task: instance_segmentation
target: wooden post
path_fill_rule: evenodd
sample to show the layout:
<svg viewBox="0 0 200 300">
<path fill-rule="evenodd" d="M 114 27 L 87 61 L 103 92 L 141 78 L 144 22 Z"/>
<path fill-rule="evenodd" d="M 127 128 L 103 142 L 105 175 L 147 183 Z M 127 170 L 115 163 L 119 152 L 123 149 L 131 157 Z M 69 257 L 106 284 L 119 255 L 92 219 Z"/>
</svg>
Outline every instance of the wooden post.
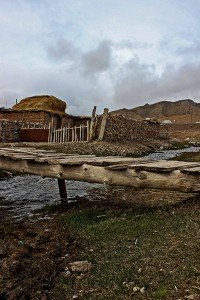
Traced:
<svg viewBox="0 0 200 300">
<path fill-rule="evenodd" d="M 87 141 L 89 141 L 89 121 L 87 121 Z"/>
<path fill-rule="evenodd" d="M 63 201 L 67 201 L 67 192 L 65 182 L 65 180 L 63 179 L 58 178 L 58 184 L 59 190 L 61 201 L 61 202 Z"/>
<path fill-rule="evenodd" d="M 81 129 L 82 131 L 82 126 L 80 124 L 80 128 L 79 126 L 80 130 L 79 134 L 80 142 L 82 141 L 82 134 Z"/>
<path fill-rule="evenodd" d="M 90 137 L 90 141 L 91 141 L 93 137 L 94 125 L 94 121 L 96 116 L 96 112 L 97 106 L 94 106 L 92 114 L 91 122 L 90 127 L 90 135 L 89 133 Z"/>
<path fill-rule="evenodd" d="M 99 134 L 98 140 L 101 141 L 103 140 L 106 127 L 107 120 L 108 116 L 108 110 L 109 112 L 108 108 L 104 108 L 104 112 L 102 116 L 102 120 Z"/>
</svg>

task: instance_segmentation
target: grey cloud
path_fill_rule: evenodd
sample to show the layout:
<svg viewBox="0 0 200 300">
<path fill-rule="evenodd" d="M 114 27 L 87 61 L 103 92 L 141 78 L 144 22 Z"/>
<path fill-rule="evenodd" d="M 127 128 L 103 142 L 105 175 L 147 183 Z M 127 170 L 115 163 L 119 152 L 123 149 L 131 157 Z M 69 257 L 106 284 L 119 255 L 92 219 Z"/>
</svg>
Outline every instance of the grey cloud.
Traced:
<svg viewBox="0 0 200 300">
<path fill-rule="evenodd" d="M 137 60 L 133 60 L 124 67 L 123 73 L 119 76 L 116 82 L 114 90 L 114 101 L 119 105 L 125 104 L 133 107 L 136 105 L 144 104 L 147 102 L 152 102 L 166 99 L 170 100 L 174 98 L 186 98 L 191 97 L 194 95 L 200 94 L 200 65 L 190 64 L 184 65 L 176 69 L 171 66 L 168 66 L 160 77 L 157 76 L 154 71 L 153 68 L 147 65 L 143 65 Z"/>
<path fill-rule="evenodd" d="M 112 55 L 111 42 L 106 40 L 101 42 L 95 50 L 92 50 L 87 52 L 82 55 L 81 65 L 82 65 L 83 72 L 88 75 L 95 75 L 95 74 L 107 71 L 110 68 L 111 64 Z"/>
<path fill-rule="evenodd" d="M 180 48 L 177 50 L 177 54 L 184 55 L 199 55 L 200 53 L 200 44 L 198 41 L 197 43 L 193 43 L 192 45 L 185 47 Z"/>
<path fill-rule="evenodd" d="M 71 72 L 61 69 L 53 67 L 42 68 L 37 66 L 34 68 L 26 68 L 26 66 L 13 64 L 7 65 L 0 65 L 0 90 L 1 94 L 0 101 L 0 107 L 5 106 L 7 102 L 8 107 L 12 107 L 15 103 L 15 99 L 21 100 L 23 98 L 29 96 L 44 94 L 54 95 L 67 102 L 68 106 L 67 112 L 71 114 L 84 114 L 82 115 L 90 114 L 94 105 L 101 99 L 106 99 L 102 96 L 107 88 L 101 86 L 97 80 L 95 86 L 91 81 L 86 79 L 80 74 L 79 69 L 74 68 Z"/>
<path fill-rule="evenodd" d="M 47 48 L 47 52 L 49 57 L 57 61 L 72 60 L 73 60 L 77 59 L 80 55 L 80 51 L 78 48 L 74 46 L 74 44 L 69 41 L 65 39 L 58 39 L 54 45 L 49 45 Z"/>
<path fill-rule="evenodd" d="M 114 46 L 117 48 L 121 49 L 126 48 L 131 50 L 138 49 L 147 49 L 153 46 L 152 45 L 152 44 L 147 42 L 133 41 L 128 40 L 124 40 L 117 43 L 114 43 Z"/>
</svg>

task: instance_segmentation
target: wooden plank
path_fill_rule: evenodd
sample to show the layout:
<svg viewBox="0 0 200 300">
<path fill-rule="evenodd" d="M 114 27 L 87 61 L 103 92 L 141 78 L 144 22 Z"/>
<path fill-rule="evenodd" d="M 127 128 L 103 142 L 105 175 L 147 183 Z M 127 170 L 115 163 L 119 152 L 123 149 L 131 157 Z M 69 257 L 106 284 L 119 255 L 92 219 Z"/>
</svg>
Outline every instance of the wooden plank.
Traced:
<svg viewBox="0 0 200 300">
<path fill-rule="evenodd" d="M 92 155 L 88 157 L 89 156 L 79 155 L 63 155 L 59 156 L 52 156 L 36 157 L 35 160 L 37 162 L 45 162 L 51 164 L 82 164 L 88 161 L 88 160 L 95 159 L 95 156 Z"/>
<path fill-rule="evenodd" d="M 129 165 L 128 168 L 138 170 L 142 170 L 160 172 L 170 172 L 174 170 L 180 170 L 186 168 L 197 166 L 200 164 L 191 162 L 173 161 L 170 161 L 163 160 L 154 162 L 147 163 L 143 163 L 139 164 Z"/>
<path fill-rule="evenodd" d="M 181 172 L 191 174 L 200 174 L 200 166 L 195 166 L 197 167 L 188 168 L 181 170 Z"/>
<path fill-rule="evenodd" d="M 133 161 L 133 159 L 127 158 L 128 159 L 124 158 L 123 159 L 108 157 L 92 157 L 90 158 L 86 156 L 84 157 L 83 155 L 83 157 L 72 159 L 60 159 L 59 162 L 60 164 L 65 165 L 71 164 L 72 166 L 73 162 L 75 164 L 86 164 L 96 166 L 106 166 L 119 164 L 126 163 L 132 163 Z M 51 162 L 49 161 L 49 163 L 53 163 Z M 54 163 L 56 163 L 55 160 Z"/>
<path fill-rule="evenodd" d="M 35 161 L 36 157 L 34 156 L 28 155 L 30 156 L 14 156 L 10 158 L 13 160 L 24 160 L 31 161 Z"/>
<path fill-rule="evenodd" d="M 120 165 L 115 165 L 107 166 L 106 169 L 115 170 L 125 170 L 129 167 L 128 166 L 127 164 L 118 164 Z"/>
</svg>

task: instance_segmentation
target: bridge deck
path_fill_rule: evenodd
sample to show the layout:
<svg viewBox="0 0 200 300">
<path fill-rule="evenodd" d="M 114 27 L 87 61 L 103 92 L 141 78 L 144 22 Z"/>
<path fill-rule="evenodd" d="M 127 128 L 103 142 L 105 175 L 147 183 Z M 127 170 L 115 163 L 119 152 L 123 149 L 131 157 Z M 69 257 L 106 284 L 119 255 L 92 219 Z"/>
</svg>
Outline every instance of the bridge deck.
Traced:
<svg viewBox="0 0 200 300">
<path fill-rule="evenodd" d="M 33 174 L 48 177 L 53 177 L 59 179 L 60 183 L 63 180 L 73 180 L 91 182 L 102 183 L 112 185 L 118 185 L 129 186 L 139 188 L 149 188 L 175 190 L 185 192 L 200 192 L 200 163 L 161 160 L 152 162 L 141 159 L 118 157 L 120 156 L 98 157 L 94 155 L 85 155 L 57 153 L 53 150 L 43 150 L 32 148 L 22 148 L 14 147 L 12 148 L 0 148 L 0 169 L 12 172 L 17 172 L 25 174 Z"/>
</svg>

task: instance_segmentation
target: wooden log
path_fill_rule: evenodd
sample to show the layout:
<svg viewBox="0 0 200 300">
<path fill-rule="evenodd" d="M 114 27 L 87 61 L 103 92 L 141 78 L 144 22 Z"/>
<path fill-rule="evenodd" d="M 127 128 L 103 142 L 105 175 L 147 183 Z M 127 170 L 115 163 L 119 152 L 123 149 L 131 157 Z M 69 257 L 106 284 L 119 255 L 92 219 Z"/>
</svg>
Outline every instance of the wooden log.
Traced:
<svg viewBox="0 0 200 300">
<path fill-rule="evenodd" d="M 98 140 L 101 141 L 103 140 L 106 127 L 107 120 L 108 116 L 108 108 L 104 108 L 104 113 L 103 113 L 101 125 L 99 135 Z"/>
<path fill-rule="evenodd" d="M 16 171 L 20 173 L 32 174 L 47 177 L 59 178 L 67 180 L 72 180 L 107 184 L 109 185 L 128 186 L 138 188 L 146 188 L 155 189 L 174 190 L 184 192 L 200 192 L 200 174 L 192 174 L 184 173 L 180 170 L 174 170 L 170 172 L 156 172 L 132 169 L 118 170 L 114 170 L 98 166 L 90 165 L 86 163 L 82 165 L 67 165 L 59 164 L 51 165 L 47 163 L 40 163 L 24 160 L 15 160 L 0 157 L 0 169 L 12 172 Z"/>
</svg>

